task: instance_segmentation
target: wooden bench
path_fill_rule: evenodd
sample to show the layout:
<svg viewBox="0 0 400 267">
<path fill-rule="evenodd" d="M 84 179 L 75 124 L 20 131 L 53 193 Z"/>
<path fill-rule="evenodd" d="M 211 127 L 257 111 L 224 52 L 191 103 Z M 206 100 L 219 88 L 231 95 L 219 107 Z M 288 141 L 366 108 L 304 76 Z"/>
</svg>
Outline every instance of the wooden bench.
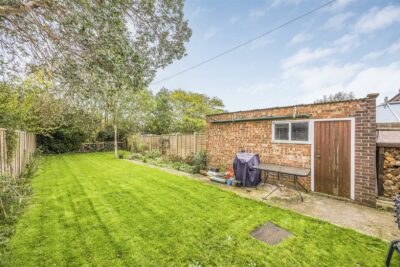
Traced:
<svg viewBox="0 0 400 267">
<path fill-rule="evenodd" d="M 310 169 L 301 168 L 285 166 L 281 165 L 273 164 L 259 164 L 258 166 L 254 166 L 254 168 L 258 169 L 262 172 L 265 172 L 264 181 L 263 180 L 264 185 L 267 181 L 269 172 L 277 173 L 278 179 L 279 181 L 280 179 L 280 174 L 282 174 L 289 175 L 293 177 L 293 182 L 295 186 L 296 190 L 299 194 L 302 202 L 303 202 L 303 198 L 297 186 L 298 185 L 307 192 L 309 191 L 298 181 L 299 176 L 300 177 L 306 177 L 310 175 Z M 280 186 L 276 186 L 278 187 L 276 188 L 265 197 L 262 199 L 265 199 L 278 189 L 280 188 Z"/>
</svg>

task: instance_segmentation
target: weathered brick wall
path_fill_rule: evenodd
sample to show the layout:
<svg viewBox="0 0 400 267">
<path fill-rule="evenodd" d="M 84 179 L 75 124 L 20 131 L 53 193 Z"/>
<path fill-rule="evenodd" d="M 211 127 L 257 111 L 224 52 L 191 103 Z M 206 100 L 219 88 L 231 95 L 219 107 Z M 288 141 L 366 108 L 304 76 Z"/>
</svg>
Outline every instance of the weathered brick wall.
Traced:
<svg viewBox="0 0 400 267">
<path fill-rule="evenodd" d="M 351 117 L 355 118 L 356 129 L 355 144 L 355 199 L 358 203 L 375 206 L 376 173 L 375 164 L 375 105 L 376 95 L 369 95 L 367 98 L 349 101 L 320 104 L 303 105 L 227 113 L 208 116 L 206 133 L 207 137 L 208 165 L 214 167 L 230 167 L 236 153 L 242 150 L 259 154 L 262 162 L 298 167 L 311 168 L 311 144 L 292 144 L 272 143 L 272 121 L 259 121 L 224 123 L 210 123 L 214 120 L 220 120 L 244 118 L 253 118 L 271 116 L 292 116 L 294 112 L 298 114 L 309 114 L 311 119 L 344 118 Z M 310 177 L 303 182 L 310 187 Z"/>
</svg>

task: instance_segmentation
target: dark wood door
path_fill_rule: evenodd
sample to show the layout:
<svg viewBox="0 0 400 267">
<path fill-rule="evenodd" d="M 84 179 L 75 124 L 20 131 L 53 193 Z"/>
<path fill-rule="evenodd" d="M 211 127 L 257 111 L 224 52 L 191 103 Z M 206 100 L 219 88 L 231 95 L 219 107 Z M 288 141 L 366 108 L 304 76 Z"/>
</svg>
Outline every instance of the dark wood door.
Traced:
<svg viewBox="0 0 400 267">
<path fill-rule="evenodd" d="M 314 191 L 346 198 L 350 198 L 351 168 L 351 121 L 322 121 L 314 123 Z"/>
</svg>

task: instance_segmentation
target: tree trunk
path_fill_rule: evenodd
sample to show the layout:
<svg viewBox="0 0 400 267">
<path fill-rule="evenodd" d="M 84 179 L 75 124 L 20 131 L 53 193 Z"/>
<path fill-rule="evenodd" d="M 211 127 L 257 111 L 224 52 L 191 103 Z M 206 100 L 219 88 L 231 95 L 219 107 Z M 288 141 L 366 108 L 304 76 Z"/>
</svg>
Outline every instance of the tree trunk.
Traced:
<svg viewBox="0 0 400 267">
<path fill-rule="evenodd" d="M 117 159 L 118 157 L 118 147 L 117 132 L 117 126 L 115 122 L 114 124 L 114 158 Z"/>
</svg>

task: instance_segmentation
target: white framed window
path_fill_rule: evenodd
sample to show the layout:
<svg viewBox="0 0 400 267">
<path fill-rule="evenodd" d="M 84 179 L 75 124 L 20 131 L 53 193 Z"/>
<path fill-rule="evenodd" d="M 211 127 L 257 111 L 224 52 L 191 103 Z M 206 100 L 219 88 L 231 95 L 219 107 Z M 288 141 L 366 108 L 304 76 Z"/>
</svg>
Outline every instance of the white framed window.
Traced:
<svg viewBox="0 0 400 267">
<path fill-rule="evenodd" d="M 272 142 L 277 143 L 290 143 L 307 144 L 311 144 L 310 137 L 311 137 L 310 132 L 311 127 L 309 121 L 272 121 Z"/>
</svg>

